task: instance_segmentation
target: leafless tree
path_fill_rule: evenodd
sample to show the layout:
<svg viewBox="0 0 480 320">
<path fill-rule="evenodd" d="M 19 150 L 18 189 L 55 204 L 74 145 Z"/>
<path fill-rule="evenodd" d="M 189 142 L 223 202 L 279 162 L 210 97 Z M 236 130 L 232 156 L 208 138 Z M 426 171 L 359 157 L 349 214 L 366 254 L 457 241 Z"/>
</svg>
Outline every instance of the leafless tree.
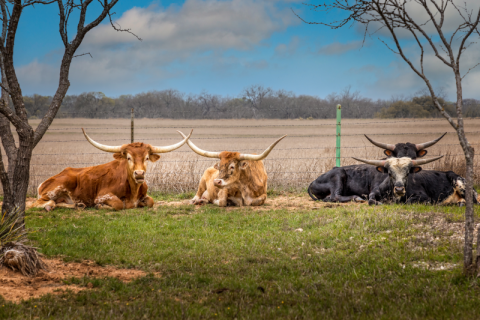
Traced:
<svg viewBox="0 0 480 320">
<path fill-rule="evenodd" d="M 466 50 L 475 43 L 468 39 L 479 35 L 480 10 L 478 1 L 456 0 L 334 0 L 321 2 L 315 5 L 309 5 L 313 10 L 329 12 L 341 12 L 345 16 L 336 21 L 304 22 L 311 24 L 320 24 L 336 29 L 353 24 L 363 27 L 365 31 L 364 35 L 376 36 L 392 51 L 403 59 L 415 74 L 423 80 L 437 109 L 456 131 L 461 146 L 464 152 L 466 164 L 466 196 L 465 225 L 464 268 L 465 274 L 474 274 L 480 270 L 480 232 L 477 241 L 476 260 L 473 256 L 473 240 L 474 222 L 472 194 L 473 186 L 473 170 L 474 150 L 465 135 L 462 104 L 462 80 L 476 64 L 461 69 L 461 60 Z M 427 54 L 432 54 L 433 59 L 437 59 L 452 72 L 452 76 L 455 81 L 456 95 L 456 117 L 448 113 L 438 100 L 439 92 L 435 90 L 429 77 L 424 69 Z M 408 54 L 406 47 L 412 42 L 418 46 L 418 54 Z"/>
<path fill-rule="evenodd" d="M 252 110 L 254 115 L 254 118 L 257 118 L 257 113 L 264 99 L 268 96 L 272 94 L 272 89 L 270 88 L 265 88 L 261 85 L 253 85 L 249 87 L 244 89 L 242 94 L 245 99 Z"/>
<path fill-rule="evenodd" d="M 27 190 L 30 174 L 30 164 L 33 150 L 40 141 L 51 124 L 59 109 L 70 85 L 69 78 L 70 66 L 78 48 L 88 32 L 97 26 L 107 17 L 111 20 L 112 8 L 117 4 L 119 0 L 98 0 L 103 9 L 95 17 L 93 12 L 88 11 L 88 20 L 93 19 L 87 24 L 87 12 L 94 0 L 0 0 L 1 17 L 0 64 L 2 75 L 2 80 L 1 84 L 2 92 L 0 104 L 0 135 L 8 160 L 8 173 L 0 154 L 0 180 L 2 184 L 4 197 L 2 212 L 11 212 L 17 207 L 24 213 Z M 20 85 L 18 80 L 13 60 L 16 36 L 22 14 L 25 8 L 33 5 L 49 5 L 58 6 L 59 22 L 59 32 L 65 49 L 59 71 L 60 76 L 58 87 L 43 118 L 35 130 L 29 123 Z M 78 17 L 75 36 L 70 38 L 68 34 L 68 25 L 74 17 Z M 18 147 L 15 141 L 14 136 L 10 128 L 11 123 L 14 127 L 18 136 Z M 113 27 L 118 31 L 129 31 Z"/>
</svg>

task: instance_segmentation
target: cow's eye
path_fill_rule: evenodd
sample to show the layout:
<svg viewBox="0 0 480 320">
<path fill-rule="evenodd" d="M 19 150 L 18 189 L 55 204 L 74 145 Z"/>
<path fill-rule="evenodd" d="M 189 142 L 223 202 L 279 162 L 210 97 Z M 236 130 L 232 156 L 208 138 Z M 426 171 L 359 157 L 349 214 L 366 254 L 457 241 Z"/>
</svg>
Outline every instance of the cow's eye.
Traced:
<svg viewBox="0 0 480 320">
<path fill-rule="evenodd" d="M 230 169 L 233 170 L 234 168 L 234 166 L 231 166 Z"/>
<path fill-rule="evenodd" d="M 149 159 L 149 157 L 146 157 L 145 161 L 148 161 Z"/>
</svg>

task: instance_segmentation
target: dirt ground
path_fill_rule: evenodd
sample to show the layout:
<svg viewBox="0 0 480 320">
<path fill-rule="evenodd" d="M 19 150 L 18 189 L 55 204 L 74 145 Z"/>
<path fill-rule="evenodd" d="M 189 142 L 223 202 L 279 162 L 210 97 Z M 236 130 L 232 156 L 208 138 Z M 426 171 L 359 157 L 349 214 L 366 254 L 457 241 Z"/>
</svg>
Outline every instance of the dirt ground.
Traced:
<svg viewBox="0 0 480 320">
<path fill-rule="evenodd" d="M 42 259 L 48 266 L 49 270 L 40 272 L 36 277 L 29 277 L 23 276 L 20 272 L 9 269 L 5 267 L 0 268 L 0 294 L 6 300 L 15 302 L 15 303 L 32 298 L 36 298 L 48 294 L 59 294 L 67 290 L 75 292 L 92 288 L 87 284 L 87 288 L 74 285 L 68 285 L 64 284 L 63 280 L 73 277 L 79 278 L 85 276 L 97 278 L 108 277 L 114 277 L 124 282 L 128 282 L 136 278 L 147 275 L 144 271 L 129 269 L 119 269 L 112 267 L 102 267 L 91 261 L 85 261 L 81 263 L 64 262 L 59 259 Z"/>
<path fill-rule="evenodd" d="M 289 210 L 308 209 L 314 210 L 324 208 L 331 208 L 347 206 L 353 206 L 368 205 L 368 202 L 360 203 L 351 202 L 345 203 L 331 203 L 320 201 L 314 201 L 307 195 L 279 195 L 281 196 L 268 197 L 264 205 L 262 206 L 252 206 L 247 208 L 257 211 L 263 211 L 275 209 L 285 209 Z M 160 201 L 156 202 L 154 208 L 161 206 L 173 206 L 188 205 L 190 200 L 184 200 L 180 201 Z M 234 210 L 240 207 L 227 207 L 226 210 Z M 197 209 L 202 207 L 197 205 L 196 208 Z"/>
</svg>

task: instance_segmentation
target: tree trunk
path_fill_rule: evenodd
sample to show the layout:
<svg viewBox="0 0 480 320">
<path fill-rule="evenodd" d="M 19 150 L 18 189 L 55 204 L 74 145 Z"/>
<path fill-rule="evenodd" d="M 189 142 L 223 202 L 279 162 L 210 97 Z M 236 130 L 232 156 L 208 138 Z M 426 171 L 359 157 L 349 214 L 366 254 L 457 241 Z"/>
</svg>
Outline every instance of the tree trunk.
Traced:
<svg viewBox="0 0 480 320">
<path fill-rule="evenodd" d="M 466 175 L 465 198 L 466 202 L 465 215 L 465 235 L 464 258 L 464 271 L 466 275 L 471 275 L 475 272 L 473 254 L 473 235 L 475 223 L 474 222 L 473 194 L 473 165 L 474 149 L 469 146 L 465 152 L 466 164 Z M 478 255 L 476 259 L 478 261 Z"/>
</svg>

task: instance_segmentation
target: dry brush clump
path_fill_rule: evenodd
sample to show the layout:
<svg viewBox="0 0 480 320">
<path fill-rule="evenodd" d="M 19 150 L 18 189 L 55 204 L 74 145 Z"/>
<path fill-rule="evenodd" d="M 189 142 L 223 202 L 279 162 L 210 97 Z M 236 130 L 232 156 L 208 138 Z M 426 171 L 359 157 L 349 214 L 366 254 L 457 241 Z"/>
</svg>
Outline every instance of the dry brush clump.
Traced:
<svg viewBox="0 0 480 320">
<path fill-rule="evenodd" d="M 27 233 L 23 221 L 23 217 L 20 210 L 17 209 L 8 215 L 4 213 L 0 222 L 0 267 L 7 267 L 19 271 L 25 276 L 33 277 L 41 270 L 46 270 L 47 268 L 46 264 L 41 260 L 40 255 L 35 248 L 23 243 L 27 240 Z"/>
<path fill-rule="evenodd" d="M 317 177 L 335 166 L 335 120 L 324 120 L 191 120 L 135 119 L 135 140 L 158 145 L 165 145 L 178 142 L 182 138 L 175 130 L 186 132 L 193 128 L 192 142 L 205 150 L 218 151 L 226 150 L 253 153 L 261 152 L 280 136 L 287 134 L 287 138 L 281 141 L 264 161 L 269 179 L 268 184 L 270 188 L 303 190 Z M 456 135 L 443 119 L 405 119 L 389 120 L 367 119 L 349 119 L 342 122 L 341 161 L 342 166 L 358 163 L 350 157 L 380 159 L 385 157 L 382 150 L 370 144 L 363 135 L 366 134 L 379 141 L 394 144 L 400 142 L 419 143 L 434 139 L 444 132 L 449 132 L 438 144 L 428 149 L 428 157 L 436 155 L 447 155 L 442 159 L 425 166 L 424 169 L 451 170 L 464 176 L 465 172 L 464 157 Z M 58 173 L 67 167 L 85 167 L 105 163 L 113 160 L 112 154 L 102 152 L 93 148 L 84 138 L 80 128 L 84 127 L 89 135 L 97 141 L 112 145 L 130 143 L 130 121 L 125 119 L 83 119 L 57 119 L 45 137 L 36 148 L 32 159 L 31 176 L 29 190 L 30 195 L 36 195 L 38 185 L 49 177 Z M 215 159 L 207 159 L 197 155 L 186 145 L 173 152 L 162 154 L 160 160 L 148 167 L 147 182 L 151 191 L 173 192 L 174 193 L 195 191 L 204 171 L 215 163 Z M 480 125 L 480 119 L 466 119 L 466 132 L 475 147 L 480 148 L 480 134 L 474 133 Z M 480 155 L 475 156 L 475 183 L 480 185 Z"/>
</svg>

